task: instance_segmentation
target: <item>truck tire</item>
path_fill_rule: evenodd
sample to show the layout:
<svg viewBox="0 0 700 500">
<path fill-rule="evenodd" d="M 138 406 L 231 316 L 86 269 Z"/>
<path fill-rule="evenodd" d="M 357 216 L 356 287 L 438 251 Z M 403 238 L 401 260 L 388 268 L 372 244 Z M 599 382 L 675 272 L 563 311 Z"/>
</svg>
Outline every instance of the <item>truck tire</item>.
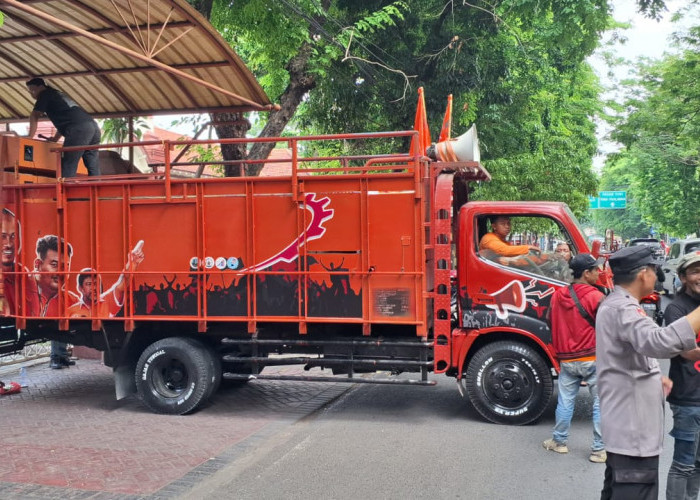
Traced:
<svg viewBox="0 0 700 500">
<path fill-rule="evenodd" d="M 488 421 L 500 424 L 522 425 L 534 422 L 540 417 L 549 405 L 553 391 L 553 383 L 548 364 L 533 348 L 523 343 L 512 341 L 499 341 L 484 346 L 474 354 L 465 372 L 465 387 L 469 400 L 478 413 Z"/>
<path fill-rule="evenodd" d="M 189 339 L 173 337 L 157 341 L 146 348 L 141 355 L 137 363 L 135 377 L 139 397 L 148 408 L 157 413 L 179 415 L 187 414 L 193 411 L 212 394 L 212 361 L 208 349 L 203 346 L 196 348 Z"/>
<path fill-rule="evenodd" d="M 196 339 L 187 337 L 189 338 L 184 338 L 187 342 L 191 344 L 194 349 L 199 349 L 204 351 L 204 355 L 208 357 L 209 363 L 211 383 L 211 387 L 208 394 L 205 397 L 205 401 L 210 399 L 209 398 L 217 392 L 221 385 L 222 377 L 222 368 L 221 361 L 215 349 L 207 345 Z"/>
</svg>

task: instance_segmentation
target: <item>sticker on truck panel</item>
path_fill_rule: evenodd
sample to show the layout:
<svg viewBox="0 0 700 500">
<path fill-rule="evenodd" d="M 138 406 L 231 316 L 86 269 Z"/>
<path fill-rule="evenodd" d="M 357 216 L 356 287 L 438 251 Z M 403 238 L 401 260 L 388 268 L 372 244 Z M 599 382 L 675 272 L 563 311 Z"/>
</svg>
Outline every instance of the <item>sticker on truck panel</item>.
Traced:
<svg viewBox="0 0 700 500">
<path fill-rule="evenodd" d="M 550 287 L 544 291 L 540 291 L 535 289 L 538 280 L 531 279 L 525 287 L 521 281 L 513 280 L 499 290 L 490 294 L 478 293 L 474 295 L 472 299 L 475 304 L 483 305 L 486 307 L 495 311 L 498 318 L 503 320 L 507 319 L 509 315 L 509 311 L 521 313 L 525 310 L 528 303 L 534 307 L 538 307 L 541 299 L 554 293 L 555 287 Z"/>
</svg>

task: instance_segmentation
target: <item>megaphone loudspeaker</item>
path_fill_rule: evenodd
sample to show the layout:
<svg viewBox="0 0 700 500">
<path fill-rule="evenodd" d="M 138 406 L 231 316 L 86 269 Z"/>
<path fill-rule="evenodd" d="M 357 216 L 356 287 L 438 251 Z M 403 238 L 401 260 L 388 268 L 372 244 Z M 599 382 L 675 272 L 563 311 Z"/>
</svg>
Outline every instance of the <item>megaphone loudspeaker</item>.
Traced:
<svg viewBox="0 0 700 500">
<path fill-rule="evenodd" d="M 469 130 L 457 138 L 437 143 L 435 147 L 435 151 L 438 161 L 454 162 L 463 161 L 471 161 L 480 162 L 480 153 L 477 132 L 475 123 Z"/>
</svg>

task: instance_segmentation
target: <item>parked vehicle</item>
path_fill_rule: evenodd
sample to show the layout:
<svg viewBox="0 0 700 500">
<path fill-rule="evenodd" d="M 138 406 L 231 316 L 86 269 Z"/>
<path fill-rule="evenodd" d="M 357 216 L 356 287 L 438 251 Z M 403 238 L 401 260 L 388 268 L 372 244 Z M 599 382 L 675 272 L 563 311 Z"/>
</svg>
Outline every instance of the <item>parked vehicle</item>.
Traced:
<svg viewBox="0 0 700 500">
<path fill-rule="evenodd" d="M 681 258 L 686 254 L 690 252 L 700 250 L 700 238 L 692 238 L 676 241 L 671 246 L 667 259 L 662 266 L 662 270 L 664 274 L 663 288 L 666 293 L 670 295 L 675 295 L 680 287 L 680 280 L 676 273 L 677 266 Z"/>
<path fill-rule="evenodd" d="M 635 238 L 637 239 L 632 239 L 628 242 L 627 246 L 635 246 L 642 245 L 652 247 L 654 255 L 657 259 L 663 259 L 666 257 L 664 248 L 662 246 L 659 240 L 655 238 Z"/>
</svg>

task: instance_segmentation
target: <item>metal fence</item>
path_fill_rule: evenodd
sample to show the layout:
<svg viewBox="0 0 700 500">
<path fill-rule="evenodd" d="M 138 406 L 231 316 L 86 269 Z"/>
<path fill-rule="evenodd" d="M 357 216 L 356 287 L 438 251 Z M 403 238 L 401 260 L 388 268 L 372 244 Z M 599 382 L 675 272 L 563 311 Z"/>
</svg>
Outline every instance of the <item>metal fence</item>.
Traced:
<svg viewBox="0 0 700 500">
<path fill-rule="evenodd" d="M 23 363 L 25 362 L 42 358 L 48 358 L 50 355 L 51 342 L 48 342 L 26 345 L 23 350 L 16 353 L 0 357 L 0 368 L 11 365 Z"/>
</svg>

